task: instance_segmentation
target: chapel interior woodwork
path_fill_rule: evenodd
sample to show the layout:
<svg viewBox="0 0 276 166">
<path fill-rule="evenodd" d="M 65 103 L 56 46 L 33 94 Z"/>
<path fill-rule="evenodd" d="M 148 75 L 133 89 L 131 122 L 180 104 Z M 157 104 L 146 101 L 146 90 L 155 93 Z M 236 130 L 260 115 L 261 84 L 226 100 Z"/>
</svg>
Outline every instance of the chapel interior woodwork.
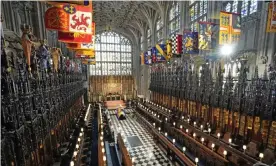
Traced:
<svg viewBox="0 0 276 166">
<path fill-rule="evenodd" d="M 120 100 L 124 100 L 133 99 L 134 95 L 134 81 L 133 76 L 90 76 L 90 84 L 89 86 L 90 90 L 90 94 L 93 100 L 92 101 L 104 100 L 105 101 Z"/>
<path fill-rule="evenodd" d="M 238 77 L 233 77 L 230 72 L 227 77 L 223 77 L 224 70 L 223 66 L 219 65 L 219 69 L 216 75 L 212 76 L 208 62 L 204 63 L 201 70 L 192 70 L 190 66 L 194 64 L 187 62 L 186 66 L 175 64 L 168 67 L 164 65 L 152 67 L 150 88 L 151 92 L 150 100 L 170 110 L 177 117 L 183 116 L 198 124 L 205 126 L 210 125 L 211 131 L 225 135 L 227 141 L 230 138 L 240 146 L 247 145 L 247 153 L 255 157 L 268 150 L 275 153 L 276 145 L 276 137 L 275 133 L 276 129 L 276 99 L 275 95 L 276 89 L 276 75 L 272 72 L 268 74 L 266 70 L 262 78 L 258 78 L 258 69 L 256 66 L 254 74 L 251 79 L 248 79 L 248 65 L 245 59 L 239 59 L 241 66 L 238 70 Z"/>
</svg>

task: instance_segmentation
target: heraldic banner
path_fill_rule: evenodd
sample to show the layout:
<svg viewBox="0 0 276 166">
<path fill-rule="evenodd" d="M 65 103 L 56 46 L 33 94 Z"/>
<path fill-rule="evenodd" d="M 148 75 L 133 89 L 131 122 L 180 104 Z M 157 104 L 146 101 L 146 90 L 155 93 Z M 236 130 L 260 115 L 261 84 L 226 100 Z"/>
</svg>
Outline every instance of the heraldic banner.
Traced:
<svg viewBox="0 0 276 166">
<path fill-rule="evenodd" d="M 172 53 L 174 54 L 178 54 L 176 55 L 181 54 L 182 54 L 182 35 L 178 34 L 174 34 L 171 36 L 172 46 Z"/>
<path fill-rule="evenodd" d="M 89 49 L 85 50 L 74 50 L 76 51 L 75 54 L 78 55 L 78 54 L 81 55 L 85 55 L 89 57 L 94 57 L 95 55 L 95 50 Z"/>
<path fill-rule="evenodd" d="M 198 32 L 184 32 L 183 37 L 183 53 L 186 54 L 197 54 L 199 53 L 198 42 Z"/>
<path fill-rule="evenodd" d="M 271 2 L 270 1 L 269 6 L 267 21 L 267 32 L 276 32 L 276 2 Z"/>
<path fill-rule="evenodd" d="M 69 43 L 91 43 L 92 40 L 92 44 L 95 39 L 95 22 L 92 22 L 92 27 L 91 31 L 92 30 L 91 34 L 82 34 L 78 33 L 64 32 L 58 31 L 58 40 L 62 42 Z"/>
<path fill-rule="evenodd" d="M 151 65 L 152 64 L 151 53 L 150 54 L 147 50 L 145 53 L 144 51 L 144 64 L 149 65 Z"/>
<path fill-rule="evenodd" d="M 75 50 L 73 49 L 91 49 L 95 50 L 95 45 L 92 43 L 66 43 L 67 47 L 67 48 Z"/>
<path fill-rule="evenodd" d="M 230 32 L 230 22 L 231 14 L 226 12 L 220 12 L 220 24 L 219 39 L 219 44 L 229 44 Z"/>
<path fill-rule="evenodd" d="M 95 58 L 95 53 L 94 56 L 90 56 L 78 54 L 75 54 L 75 58 L 84 59 L 88 59 Z"/>
<path fill-rule="evenodd" d="M 156 44 L 160 47 L 157 49 L 157 47 L 152 47 L 151 51 L 152 53 L 152 61 L 153 63 L 164 62 L 166 61 L 165 57 L 165 53 L 166 47 L 165 49 L 165 44 Z"/>
<path fill-rule="evenodd" d="M 145 63 L 144 57 L 144 53 L 142 52 L 140 55 L 141 65 L 144 65 Z"/>
<path fill-rule="evenodd" d="M 66 32 L 71 32 L 83 34 L 92 34 L 92 8 L 90 5 L 86 6 L 70 4 L 63 3 L 63 4 L 52 7 L 47 10 L 45 14 L 45 23 L 46 29 L 56 30 Z"/>
<path fill-rule="evenodd" d="M 241 18 L 239 14 L 224 12 L 220 12 L 220 23 L 219 40 L 219 44 L 223 45 L 224 44 L 231 44 L 234 42 L 235 42 L 239 41 L 241 30 Z"/>
<path fill-rule="evenodd" d="M 199 38 L 199 49 L 202 50 L 210 50 L 215 48 L 216 46 L 216 38 L 214 37 L 215 29 L 216 24 L 208 22 L 198 22 L 199 24 L 199 33 L 200 31 Z"/>
<path fill-rule="evenodd" d="M 88 65 L 95 65 L 96 64 L 96 60 L 95 59 L 91 61 L 86 60 L 82 60 L 82 63 Z"/>
<path fill-rule="evenodd" d="M 92 5 L 92 1 L 90 0 L 79 0 L 77 1 L 62 1 L 63 4 L 64 3 L 68 3 L 82 5 L 86 6 L 91 5 Z M 59 5 L 57 4 L 62 3 L 59 1 L 48 1 L 49 4 L 54 5 Z"/>
</svg>

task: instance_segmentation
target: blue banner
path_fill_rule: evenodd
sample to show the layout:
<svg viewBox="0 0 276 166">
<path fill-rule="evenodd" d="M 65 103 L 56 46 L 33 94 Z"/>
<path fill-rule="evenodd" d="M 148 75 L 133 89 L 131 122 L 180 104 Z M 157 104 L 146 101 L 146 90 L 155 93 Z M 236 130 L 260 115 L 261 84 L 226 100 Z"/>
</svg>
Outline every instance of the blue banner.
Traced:
<svg viewBox="0 0 276 166">
<path fill-rule="evenodd" d="M 184 32 L 183 39 L 183 53 L 186 54 L 198 54 L 199 52 L 198 43 L 199 45 L 198 38 L 198 32 Z"/>
<path fill-rule="evenodd" d="M 157 44 L 156 47 L 152 47 L 152 55 L 154 56 L 153 59 L 155 59 L 155 63 L 162 62 L 166 61 L 166 57 L 165 59 L 166 53 L 166 45 L 164 44 Z"/>
<path fill-rule="evenodd" d="M 149 65 L 153 64 L 152 63 L 151 55 L 147 53 L 149 52 L 147 51 L 145 52 L 144 53 L 144 59 L 145 63 L 143 64 Z"/>
</svg>

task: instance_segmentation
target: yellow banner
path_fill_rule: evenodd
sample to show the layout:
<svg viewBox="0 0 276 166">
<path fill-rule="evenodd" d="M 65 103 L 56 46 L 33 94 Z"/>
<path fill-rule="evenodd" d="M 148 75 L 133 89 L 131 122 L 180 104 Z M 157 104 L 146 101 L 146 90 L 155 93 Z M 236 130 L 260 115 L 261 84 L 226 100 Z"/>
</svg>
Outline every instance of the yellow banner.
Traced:
<svg viewBox="0 0 276 166">
<path fill-rule="evenodd" d="M 239 41 L 241 32 L 241 19 L 239 14 L 224 12 L 220 12 L 220 23 L 219 40 L 219 44 L 223 45 L 224 44 L 231 44 L 235 42 Z"/>
<path fill-rule="evenodd" d="M 167 49 L 166 57 L 165 57 L 167 61 L 171 59 L 172 55 L 172 44 L 171 40 L 167 40 L 166 43 L 166 51 Z"/>
<path fill-rule="evenodd" d="M 144 65 L 145 63 L 144 57 L 144 53 L 142 52 L 140 55 L 141 61 L 141 65 Z"/>
<path fill-rule="evenodd" d="M 269 5 L 268 13 L 267 22 L 267 30 L 265 31 L 270 32 L 276 32 L 276 2 L 270 2 Z"/>
<path fill-rule="evenodd" d="M 88 65 L 95 65 L 96 63 L 96 61 L 93 61 L 83 60 L 82 63 Z"/>
<path fill-rule="evenodd" d="M 162 48 L 161 48 L 159 44 L 156 44 L 156 48 L 160 54 L 164 57 L 165 57 L 166 61 L 168 61 L 168 58 L 166 54 Z"/>
<path fill-rule="evenodd" d="M 90 57 L 93 56 L 95 56 L 95 51 L 93 50 L 76 50 L 75 54 L 78 55 L 86 55 Z"/>
<path fill-rule="evenodd" d="M 229 44 L 230 32 L 230 16 L 231 14 L 223 12 L 220 12 L 220 24 L 219 39 L 219 44 Z"/>
</svg>

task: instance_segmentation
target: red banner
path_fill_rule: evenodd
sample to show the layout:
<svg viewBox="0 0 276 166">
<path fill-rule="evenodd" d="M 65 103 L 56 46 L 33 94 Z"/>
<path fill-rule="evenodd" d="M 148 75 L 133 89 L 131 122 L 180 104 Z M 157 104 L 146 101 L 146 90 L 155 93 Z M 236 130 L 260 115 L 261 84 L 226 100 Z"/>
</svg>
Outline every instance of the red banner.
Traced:
<svg viewBox="0 0 276 166">
<path fill-rule="evenodd" d="M 46 11 L 45 18 L 45 24 L 47 29 L 60 30 L 58 31 L 69 32 L 84 34 L 92 34 L 92 8 L 89 4 L 89 6 L 76 5 L 72 4 L 64 4 L 66 3 L 50 8 Z"/>
<path fill-rule="evenodd" d="M 81 43 L 86 44 L 95 43 L 92 41 L 95 41 L 95 22 L 92 22 L 91 36 L 90 34 L 87 34 L 73 33 L 63 32 L 59 31 L 58 34 L 58 40 L 62 42 L 69 43 L 75 43 L 73 44 Z"/>
<path fill-rule="evenodd" d="M 267 32 L 276 32 L 276 2 L 270 2 L 269 5 L 268 11 L 267 26 Z"/>
<path fill-rule="evenodd" d="M 71 33 L 58 31 L 58 40 L 62 42 L 69 43 L 91 43 L 92 39 L 92 35 L 91 34 L 87 34 Z"/>
<path fill-rule="evenodd" d="M 63 31 L 68 31 L 69 27 L 69 15 L 61 8 L 56 7 L 52 7 L 47 10 L 45 14 L 45 25 L 46 29 L 56 30 Z"/>
<path fill-rule="evenodd" d="M 95 49 L 95 48 L 92 42 L 90 43 L 67 43 L 67 48 L 74 49 Z"/>
</svg>

